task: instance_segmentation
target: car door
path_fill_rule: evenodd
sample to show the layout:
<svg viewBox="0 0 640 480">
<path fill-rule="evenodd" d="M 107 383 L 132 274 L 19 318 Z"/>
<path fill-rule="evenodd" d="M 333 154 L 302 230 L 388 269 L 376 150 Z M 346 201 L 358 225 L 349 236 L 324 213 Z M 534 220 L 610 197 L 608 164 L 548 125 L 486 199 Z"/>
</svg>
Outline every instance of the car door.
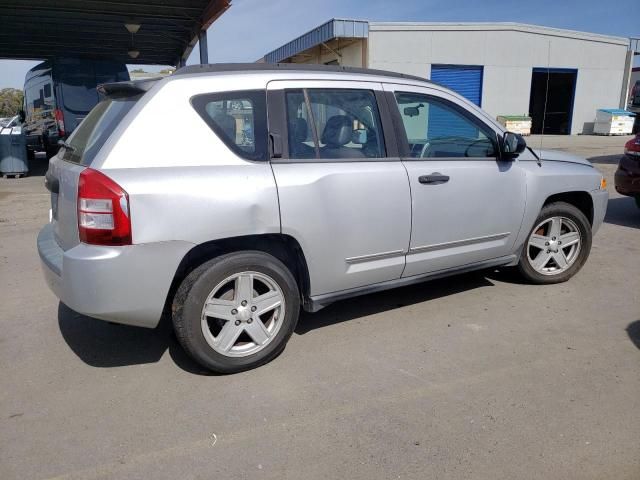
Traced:
<svg viewBox="0 0 640 480">
<path fill-rule="evenodd" d="M 369 82 L 327 81 L 273 81 L 268 84 L 269 126 L 273 141 L 282 145 L 281 158 L 272 158 L 272 166 L 279 194 L 282 232 L 295 238 L 301 246 L 307 262 L 310 278 L 310 294 L 314 296 L 346 290 L 400 278 L 405 265 L 405 257 L 409 244 L 411 223 L 409 186 L 406 172 L 398 156 L 392 124 L 387 114 L 382 113 L 386 107 L 381 84 Z"/>
<path fill-rule="evenodd" d="M 440 89 L 399 85 L 385 85 L 388 103 L 393 105 L 402 157 L 409 178 L 412 200 L 412 232 L 406 267 L 403 276 L 410 276 L 463 266 L 510 255 L 523 218 L 525 203 L 525 175 L 517 160 L 501 160 L 498 145 L 498 132 L 481 120 L 472 107 L 459 98 Z"/>
</svg>

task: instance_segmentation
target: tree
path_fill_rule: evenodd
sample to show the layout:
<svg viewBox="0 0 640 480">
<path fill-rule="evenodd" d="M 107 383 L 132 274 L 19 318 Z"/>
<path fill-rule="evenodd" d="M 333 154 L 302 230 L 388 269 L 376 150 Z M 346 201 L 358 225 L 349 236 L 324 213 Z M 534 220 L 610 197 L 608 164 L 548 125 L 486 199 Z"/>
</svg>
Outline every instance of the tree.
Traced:
<svg viewBox="0 0 640 480">
<path fill-rule="evenodd" d="M 11 117 L 17 114 L 22 109 L 23 101 L 23 94 L 22 90 L 11 88 L 5 88 L 0 90 L 0 117 Z"/>
<path fill-rule="evenodd" d="M 130 73 L 143 73 L 141 74 L 147 73 L 144 69 L 140 68 L 137 68 L 133 70 L 132 69 Z"/>
</svg>

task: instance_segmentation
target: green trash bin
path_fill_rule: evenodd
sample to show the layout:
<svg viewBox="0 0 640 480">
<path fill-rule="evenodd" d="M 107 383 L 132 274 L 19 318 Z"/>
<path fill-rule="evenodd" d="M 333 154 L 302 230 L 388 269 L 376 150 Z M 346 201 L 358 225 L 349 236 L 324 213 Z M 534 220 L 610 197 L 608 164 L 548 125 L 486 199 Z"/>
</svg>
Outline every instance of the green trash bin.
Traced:
<svg viewBox="0 0 640 480">
<path fill-rule="evenodd" d="M 6 177 L 11 176 L 17 177 L 24 176 L 29 172 L 26 144 L 26 138 L 23 130 L 21 126 L 9 128 L 4 128 L 0 130 L 0 174 Z"/>
</svg>

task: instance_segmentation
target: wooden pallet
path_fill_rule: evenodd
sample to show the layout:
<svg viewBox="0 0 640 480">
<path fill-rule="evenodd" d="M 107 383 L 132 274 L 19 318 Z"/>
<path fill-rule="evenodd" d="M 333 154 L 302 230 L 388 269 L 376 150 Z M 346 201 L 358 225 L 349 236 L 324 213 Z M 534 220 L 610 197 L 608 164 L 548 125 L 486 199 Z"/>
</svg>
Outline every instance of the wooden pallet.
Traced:
<svg viewBox="0 0 640 480">
<path fill-rule="evenodd" d="M 593 135 L 600 136 L 625 136 L 634 135 L 631 133 L 598 133 L 594 132 Z"/>
</svg>

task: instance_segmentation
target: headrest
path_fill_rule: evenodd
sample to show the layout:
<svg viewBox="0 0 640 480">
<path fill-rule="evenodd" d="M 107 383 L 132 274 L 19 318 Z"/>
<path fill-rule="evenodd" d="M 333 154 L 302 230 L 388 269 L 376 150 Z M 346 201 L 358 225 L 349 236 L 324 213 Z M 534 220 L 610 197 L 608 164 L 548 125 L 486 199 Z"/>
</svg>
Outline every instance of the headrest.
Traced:
<svg viewBox="0 0 640 480">
<path fill-rule="evenodd" d="M 303 118 L 296 118 L 293 127 L 292 136 L 292 140 L 297 143 L 302 143 L 306 141 L 308 137 L 308 125 L 307 121 Z"/>
<path fill-rule="evenodd" d="M 347 115 L 337 115 L 329 118 L 325 126 L 321 139 L 322 143 L 331 146 L 342 146 L 350 142 L 352 138 L 353 128 L 352 120 Z"/>
</svg>

